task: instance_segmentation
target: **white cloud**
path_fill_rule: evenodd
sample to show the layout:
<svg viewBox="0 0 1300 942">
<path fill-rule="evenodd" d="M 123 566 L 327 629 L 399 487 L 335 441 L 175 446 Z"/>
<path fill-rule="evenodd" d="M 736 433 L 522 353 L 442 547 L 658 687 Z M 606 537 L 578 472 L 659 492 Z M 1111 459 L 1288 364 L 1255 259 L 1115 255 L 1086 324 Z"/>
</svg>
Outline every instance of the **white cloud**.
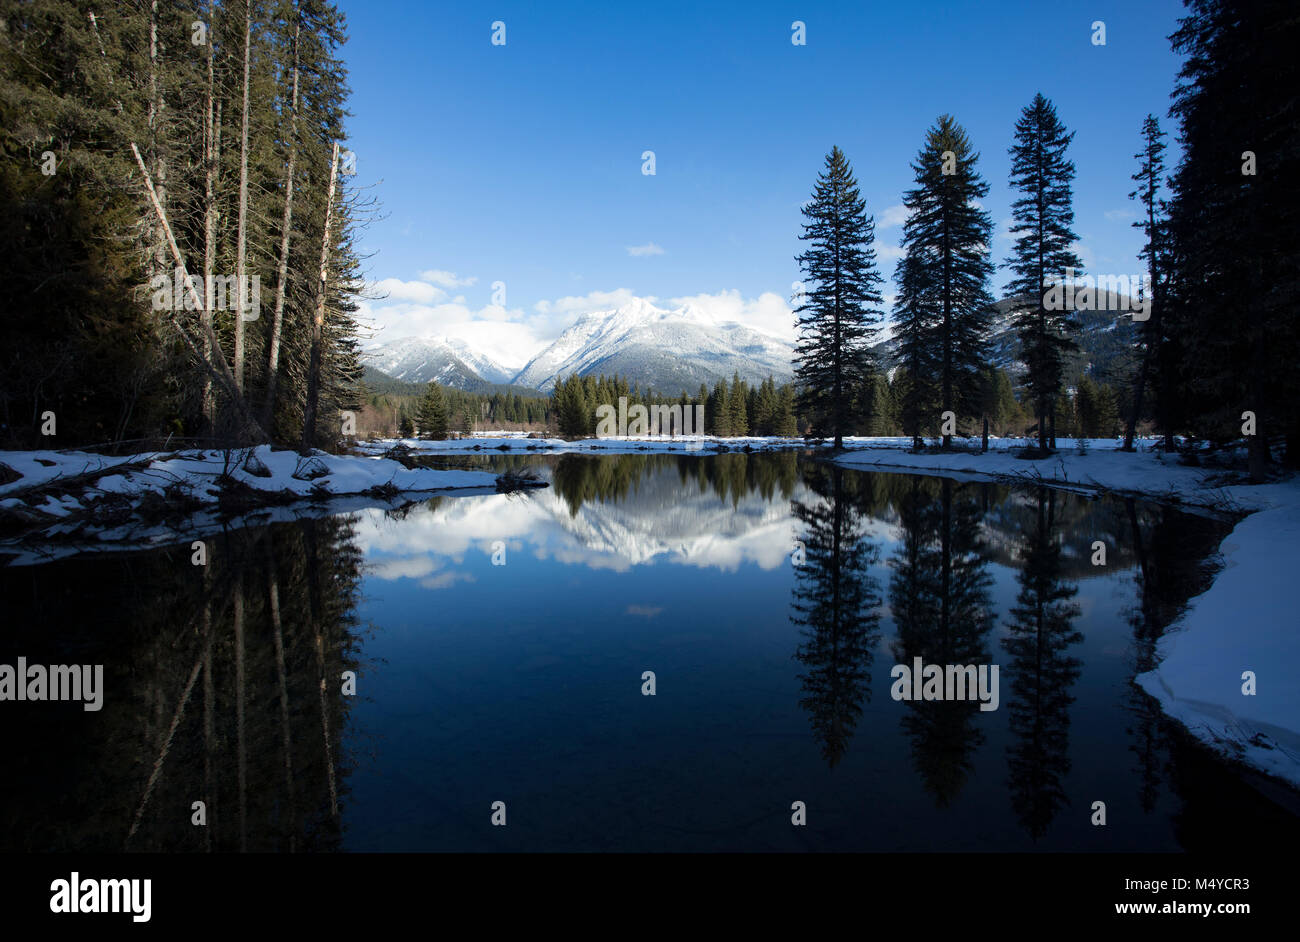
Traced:
<svg viewBox="0 0 1300 942">
<path fill-rule="evenodd" d="M 460 278 L 455 273 L 443 270 L 432 269 L 420 273 L 420 279 L 450 289 L 474 285 L 478 280 L 476 276 Z"/>
<path fill-rule="evenodd" d="M 1095 254 L 1091 247 L 1081 242 L 1076 241 L 1069 246 L 1079 257 L 1085 271 L 1095 269 L 1096 265 L 1096 259 Z"/>
<path fill-rule="evenodd" d="M 664 249 L 652 241 L 643 245 L 625 247 L 629 256 L 640 257 L 664 254 Z"/>
<path fill-rule="evenodd" d="M 420 581 L 421 588 L 436 590 L 451 587 L 458 582 L 465 582 L 472 583 L 477 581 L 473 574 L 454 571 L 446 571 Z"/>
<path fill-rule="evenodd" d="M 905 206 L 898 204 L 886 208 L 881 214 L 877 222 L 878 227 L 882 229 L 886 229 L 902 225 L 910 217 L 911 213 Z"/>
<path fill-rule="evenodd" d="M 583 296 L 568 296 L 551 301 L 547 300 L 538 301 L 534 308 L 537 312 L 546 315 L 579 315 L 596 311 L 615 309 L 639 296 L 628 289 L 620 288 L 613 291 L 593 291 Z M 642 298 L 653 303 L 656 298 L 642 295 Z"/>
<path fill-rule="evenodd" d="M 449 302 L 430 304 L 396 301 L 391 297 L 378 300 L 361 299 L 357 319 L 373 331 L 373 343 L 380 343 L 411 337 L 445 336 L 465 339 L 491 355 L 506 367 L 520 367 L 555 337 L 551 333 L 540 334 L 525 310 L 489 305 L 475 309 L 461 303 Z"/>
<path fill-rule="evenodd" d="M 425 304 L 431 304 L 447 297 L 447 291 L 425 281 L 404 281 L 394 278 L 387 278 L 366 287 L 367 294 L 382 296 L 389 301 L 404 301 Z"/>
<path fill-rule="evenodd" d="M 1111 210 L 1105 210 L 1104 215 L 1105 219 L 1111 222 L 1129 220 L 1136 218 L 1135 212 L 1125 209 L 1115 209 Z"/>
<path fill-rule="evenodd" d="M 773 292 L 765 292 L 755 299 L 744 299 L 738 290 L 730 289 L 711 294 L 702 294 L 669 299 L 666 304 L 673 308 L 690 305 L 719 323 L 732 321 L 789 340 L 794 338 L 794 315 L 788 300 Z"/>
<path fill-rule="evenodd" d="M 904 257 L 906 253 L 901 247 L 879 243 L 875 246 L 877 255 L 878 261 L 895 261 Z"/>
</svg>

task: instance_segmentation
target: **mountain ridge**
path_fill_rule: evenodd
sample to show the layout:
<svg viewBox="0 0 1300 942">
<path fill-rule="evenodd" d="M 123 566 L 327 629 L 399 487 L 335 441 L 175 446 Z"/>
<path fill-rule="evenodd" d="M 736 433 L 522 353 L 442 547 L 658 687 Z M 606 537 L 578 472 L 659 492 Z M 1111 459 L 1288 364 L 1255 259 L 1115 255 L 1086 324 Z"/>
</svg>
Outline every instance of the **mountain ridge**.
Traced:
<svg viewBox="0 0 1300 942">
<path fill-rule="evenodd" d="M 402 338 L 363 352 L 364 364 L 402 382 L 426 383 L 432 380 L 467 391 L 506 387 L 546 393 L 568 375 L 617 374 L 631 384 L 666 394 L 695 394 L 701 384 L 711 387 L 720 379 L 730 380 L 735 373 L 753 386 L 771 376 L 780 384 L 793 379 L 793 343 L 735 321 L 720 321 L 692 304 L 667 310 L 639 297 L 616 308 L 585 313 L 521 368 L 512 370 L 463 339 L 442 337 Z M 1102 381 L 1120 382 L 1131 368 L 1137 327 L 1126 312 L 1128 298 L 1104 294 L 1101 300 L 1112 309 L 1077 312 L 1079 352 L 1069 358 L 1067 373 L 1085 370 Z M 1020 373 L 1018 334 L 1012 318 L 1013 302 L 998 300 L 989 337 L 989 362 L 1014 374 Z M 898 343 L 887 322 L 881 325 L 885 338 L 872 346 L 883 367 L 891 372 L 898 364 Z"/>
</svg>

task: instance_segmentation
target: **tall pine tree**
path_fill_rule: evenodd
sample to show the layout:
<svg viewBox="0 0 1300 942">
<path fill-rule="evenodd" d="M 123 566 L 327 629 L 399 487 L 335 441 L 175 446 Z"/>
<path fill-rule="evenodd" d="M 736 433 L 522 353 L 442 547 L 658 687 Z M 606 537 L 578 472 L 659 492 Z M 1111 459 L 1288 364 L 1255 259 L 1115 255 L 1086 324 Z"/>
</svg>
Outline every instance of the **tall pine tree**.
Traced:
<svg viewBox="0 0 1300 942">
<path fill-rule="evenodd" d="M 909 365 L 912 416 L 937 397 L 939 410 L 968 416 L 981 408 L 983 387 L 981 370 L 986 360 L 985 345 L 994 303 L 987 284 L 994 268 L 989 258 L 992 218 L 978 203 L 990 189 L 976 169 L 978 158 L 964 129 L 949 115 L 942 115 L 930 130 L 913 166 L 916 187 L 904 193 L 903 204 L 909 211 L 901 243 L 909 262 L 898 266 L 900 297 L 904 299 L 899 331 Z M 943 435 L 944 447 L 951 445 L 951 435 Z M 916 346 L 925 348 L 925 357 L 919 357 Z M 914 442 L 917 435 L 918 424 L 913 425 Z"/>
<path fill-rule="evenodd" d="M 824 171 L 819 174 L 811 202 L 802 210 L 807 220 L 800 238 L 811 244 L 797 259 L 810 284 L 797 311 L 799 336 L 795 349 L 795 369 L 800 411 L 810 416 L 818 435 L 831 434 L 838 449 L 852 423 L 851 404 L 857 392 L 869 381 L 875 368 L 870 347 L 881 319 L 880 276 L 876 267 L 873 219 L 869 216 L 847 158 L 836 145 L 826 159 Z"/>
<path fill-rule="evenodd" d="M 1076 328 L 1070 312 L 1048 301 L 1049 284 L 1062 282 L 1082 270 L 1082 263 L 1072 247 L 1077 238 L 1073 232 L 1072 183 L 1076 168 L 1065 155 L 1074 133 L 1067 133 L 1050 102 L 1039 92 L 1016 124 L 1010 179 L 1011 186 L 1022 194 L 1012 205 L 1014 249 L 1007 261 L 1015 276 L 1007 290 L 1016 303 L 1014 317 L 1021 339 L 1021 356 L 1026 368 L 1024 378 L 1038 418 L 1039 451 L 1047 453 L 1049 444 L 1048 427 L 1062 383 L 1065 354 L 1077 348 L 1070 335 Z"/>
<path fill-rule="evenodd" d="M 1166 274 L 1163 255 L 1164 231 L 1164 202 L 1159 195 L 1163 185 L 1165 137 L 1155 116 L 1148 114 L 1142 125 L 1143 148 L 1135 157 L 1140 161 L 1139 169 L 1132 177 L 1139 187 L 1128 196 L 1141 202 L 1144 213 L 1133 225 L 1144 232 L 1145 244 L 1139 256 L 1148 262 L 1150 281 L 1148 318 L 1141 328 L 1143 354 L 1135 382 L 1133 401 L 1125 430 L 1124 450 L 1132 451 L 1136 427 L 1142 416 L 1145 392 L 1152 362 L 1160 362 L 1162 347 L 1161 331 L 1163 280 Z M 1173 445 L 1173 434 L 1165 414 L 1170 396 L 1167 370 L 1161 370 L 1160 375 L 1166 382 L 1157 398 L 1160 415 L 1160 429 L 1166 433 L 1168 447 Z"/>
</svg>

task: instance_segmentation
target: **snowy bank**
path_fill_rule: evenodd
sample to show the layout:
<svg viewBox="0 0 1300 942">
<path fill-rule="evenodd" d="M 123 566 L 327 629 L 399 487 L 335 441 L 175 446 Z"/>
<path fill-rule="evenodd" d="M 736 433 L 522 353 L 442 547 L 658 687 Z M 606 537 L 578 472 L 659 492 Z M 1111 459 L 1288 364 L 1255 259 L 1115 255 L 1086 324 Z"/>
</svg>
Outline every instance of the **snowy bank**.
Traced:
<svg viewBox="0 0 1300 942">
<path fill-rule="evenodd" d="M 1252 514 L 1238 525 L 1219 548 L 1226 564 L 1209 590 L 1193 600 L 1177 629 L 1166 633 L 1157 643 L 1159 667 L 1138 677 L 1136 682 L 1194 734 L 1220 751 L 1300 787 L 1300 622 L 1291 593 L 1300 564 L 1300 487 L 1276 485 L 1267 489 L 1287 492 L 1277 507 Z M 1247 670 L 1254 675 L 1254 695 L 1245 694 Z"/>
<path fill-rule="evenodd" d="M 321 502 L 351 496 L 391 499 L 401 493 L 494 492 L 499 476 L 490 472 L 407 468 L 398 461 L 381 457 L 332 455 L 317 451 L 309 455 L 264 445 L 246 449 L 186 451 L 113 457 L 84 452 L 26 451 L 0 453 L 0 523 L 29 537 L 67 542 L 89 537 L 100 543 L 128 540 L 147 542 L 162 529 L 143 525 L 186 516 L 186 531 L 257 508 L 306 501 Z"/>
<path fill-rule="evenodd" d="M 739 450 L 785 450 L 811 447 L 801 438 L 738 437 L 722 438 L 714 436 L 653 436 L 635 437 L 631 436 L 569 440 L 558 438 L 529 438 L 516 434 L 498 434 L 448 440 L 402 439 L 381 439 L 354 443 L 354 449 L 364 454 L 383 454 L 396 445 L 403 445 L 417 455 L 436 455 L 496 452 L 506 454 L 528 453 L 555 454 L 585 452 L 620 454 L 647 452 L 683 453 L 700 455 Z"/>
</svg>

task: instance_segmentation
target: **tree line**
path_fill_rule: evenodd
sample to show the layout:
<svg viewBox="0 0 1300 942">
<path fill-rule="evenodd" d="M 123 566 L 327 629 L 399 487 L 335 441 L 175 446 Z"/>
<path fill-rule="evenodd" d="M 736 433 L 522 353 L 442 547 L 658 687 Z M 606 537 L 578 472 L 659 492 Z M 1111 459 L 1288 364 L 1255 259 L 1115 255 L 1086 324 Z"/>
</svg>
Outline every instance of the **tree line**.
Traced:
<svg viewBox="0 0 1300 942">
<path fill-rule="evenodd" d="M 574 374 L 557 382 L 551 395 L 550 412 L 553 417 L 555 431 L 567 438 L 593 437 L 597 431 L 599 406 L 606 405 L 618 408 L 620 399 L 625 399 L 627 406 L 679 406 L 683 413 L 700 405 L 704 406 L 704 428 L 691 427 L 691 433 L 725 436 L 790 436 L 799 432 L 795 414 L 795 395 L 791 384 L 778 385 L 770 376 L 754 387 L 735 373 L 730 381 L 720 377 L 711 388 L 702 382 L 694 398 L 683 391 L 676 396 L 663 395 L 650 390 L 643 390 L 622 377 L 591 374 L 584 376 Z"/>
<path fill-rule="evenodd" d="M 1300 186 L 1283 163 L 1296 147 L 1299 124 L 1289 114 L 1298 70 L 1290 47 L 1300 36 L 1300 24 L 1282 3 L 1191 0 L 1170 42 L 1186 59 L 1172 97 L 1183 153 L 1171 175 L 1164 168 L 1165 133 L 1153 114 L 1143 121 L 1133 177 L 1149 278 L 1130 302 L 1143 313 L 1124 390 L 1065 372 L 1080 330 L 1071 299 L 1084 267 L 1074 247 L 1072 133 L 1041 92 L 1020 112 L 1010 146 L 1013 249 L 1004 262 L 1011 277 L 1007 290 L 1020 350 L 1019 401 L 1032 416 L 1040 455 L 1054 450 L 1058 423 L 1064 420 L 1085 431 L 1124 424 L 1125 448 L 1131 449 L 1139 423 L 1151 422 L 1172 449 L 1179 437 L 1225 445 L 1245 439 L 1252 479 L 1261 480 L 1278 447 L 1287 467 L 1300 465 L 1300 418 L 1290 406 L 1300 389 L 1300 323 L 1292 310 L 1300 277 L 1294 234 Z M 891 403 L 898 422 L 917 448 L 935 431 L 949 448 L 954 435 L 975 430 L 989 416 L 989 341 L 994 314 L 991 216 L 980 203 L 989 191 L 973 141 L 953 116 L 943 114 L 927 132 L 912 166 L 915 185 L 903 195 L 907 211 L 893 316 L 900 368 L 880 397 L 882 366 L 874 349 L 883 319 L 882 276 L 875 257 L 874 225 L 845 154 L 833 147 L 804 210 L 806 250 L 796 258 L 806 277 L 797 312 L 796 381 L 800 411 L 816 435 L 840 445 L 857 427 L 885 424 L 871 414 Z"/>
</svg>

